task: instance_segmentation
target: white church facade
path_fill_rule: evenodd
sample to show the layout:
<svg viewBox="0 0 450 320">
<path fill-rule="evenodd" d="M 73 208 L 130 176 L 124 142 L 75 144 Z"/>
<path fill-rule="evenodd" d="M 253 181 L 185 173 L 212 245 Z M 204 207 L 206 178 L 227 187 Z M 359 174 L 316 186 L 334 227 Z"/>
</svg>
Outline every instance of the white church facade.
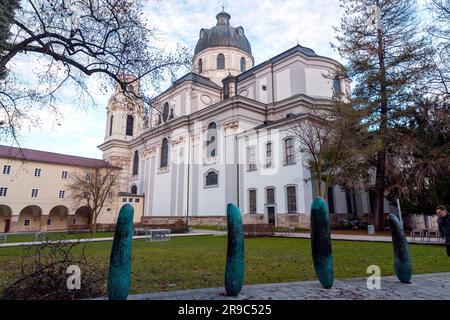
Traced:
<svg viewBox="0 0 450 320">
<path fill-rule="evenodd" d="M 229 14 L 223 11 L 217 15 L 217 25 L 209 29 L 201 29 L 194 57 L 195 71 L 182 77 L 154 100 L 155 107 L 145 117 L 129 106 L 119 90 L 110 98 L 104 143 L 99 146 L 105 160 L 121 158 L 130 165 L 124 168 L 121 191 L 139 195 L 144 198 L 143 220 L 152 223 L 170 223 L 177 219 L 188 219 L 190 225 L 210 225 L 225 224 L 227 203 L 235 203 L 241 208 L 245 223 L 272 223 L 278 226 L 309 227 L 309 207 L 316 196 L 315 182 L 298 151 L 299 146 L 289 130 L 291 121 L 300 121 L 315 109 L 325 107 L 331 103 L 333 90 L 350 91 L 349 80 L 332 80 L 327 76 L 341 65 L 335 60 L 317 55 L 313 50 L 298 45 L 260 64 L 255 66 L 250 44 L 242 27 L 232 28 Z M 367 215 L 370 211 L 371 201 L 368 193 L 342 190 L 338 187 L 333 187 L 328 198 L 331 215 L 336 217 L 350 214 Z"/>
</svg>

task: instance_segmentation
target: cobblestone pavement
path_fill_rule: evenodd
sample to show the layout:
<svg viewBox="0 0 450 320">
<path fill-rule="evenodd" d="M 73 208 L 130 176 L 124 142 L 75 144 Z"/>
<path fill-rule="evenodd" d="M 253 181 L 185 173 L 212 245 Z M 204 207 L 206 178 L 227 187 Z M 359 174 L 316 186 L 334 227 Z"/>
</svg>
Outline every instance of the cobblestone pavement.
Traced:
<svg viewBox="0 0 450 320">
<path fill-rule="evenodd" d="M 318 281 L 308 281 L 288 283 L 284 283 L 253 285 L 244 286 L 240 295 L 236 298 L 224 297 L 224 288 L 213 288 L 166 292 L 144 294 L 129 296 L 129 300 L 427 300 L 440 299 L 450 300 L 450 273 L 437 273 L 435 274 L 429 274 L 413 276 L 411 284 L 403 284 L 398 281 L 396 277 L 382 277 L 380 290 L 368 290 L 366 278 L 339 280 L 335 281 L 334 288 L 327 290 L 322 288 Z"/>
</svg>

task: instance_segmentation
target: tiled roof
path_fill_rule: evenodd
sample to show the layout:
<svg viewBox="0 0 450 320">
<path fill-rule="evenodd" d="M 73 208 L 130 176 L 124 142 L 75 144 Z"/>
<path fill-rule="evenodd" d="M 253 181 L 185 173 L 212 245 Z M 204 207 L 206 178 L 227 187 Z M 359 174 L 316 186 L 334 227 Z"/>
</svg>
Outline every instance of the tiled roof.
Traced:
<svg viewBox="0 0 450 320">
<path fill-rule="evenodd" d="M 114 167 L 104 160 L 81 157 L 68 155 L 49 152 L 8 146 L 0 145 L 0 158 L 15 159 L 25 161 L 41 162 L 45 163 L 60 164 L 64 165 L 88 168 L 110 168 Z"/>
</svg>

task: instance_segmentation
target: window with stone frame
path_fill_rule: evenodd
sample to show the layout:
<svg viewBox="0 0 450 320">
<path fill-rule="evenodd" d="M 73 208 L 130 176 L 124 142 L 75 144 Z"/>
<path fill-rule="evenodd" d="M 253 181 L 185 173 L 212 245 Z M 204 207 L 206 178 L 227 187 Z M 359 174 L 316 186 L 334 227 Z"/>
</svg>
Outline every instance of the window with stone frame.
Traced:
<svg viewBox="0 0 450 320">
<path fill-rule="evenodd" d="M 292 138 L 288 138 L 284 140 L 285 148 L 285 164 L 287 165 L 291 165 L 296 163 L 295 160 L 294 141 L 294 139 Z"/>
<path fill-rule="evenodd" d="M 132 173 L 134 176 L 138 175 L 139 171 L 139 153 L 137 149 L 134 153 L 133 162 Z"/>
<path fill-rule="evenodd" d="M 252 189 L 248 191 L 249 201 L 249 214 L 256 214 L 257 212 L 257 200 L 256 195 L 257 197 L 256 191 L 257 193 L 256 189 Z"/>
<path fill-rule="evenodd" d="M 296 187 L 294 186 L 289 186 L 286 188 L 287 208 L 288 214 L 296 214 L 297 212 L 297 202 Z"/>
<path fill-rule="evenodd" d="M 207 149 L 207 157 L 212 158 L 216 157 L 217 153 L 217 127 L 216 123 L 213 122 L 208 125 L 207 138 L 207 143 L 206 141 Z"/>
<path fill-rule="evenodd" d="M 218 174 L 216 171 L 212 170 L 208 172 L 205 177 L 205 186 L 208 187 L 214 186 L 218 186 Z"/>
<path fill-rule="evenodd" d="M 168 160 L 169 146 L 168 139 L 164 137 L 161 148 L 161 152 L 160 167 L 162 168 L 166 168 L 168 165 Z"/>
<path fill-rule="evenodd" d="M 266 204 L 271 205 L 275 204 L 275 189 L 271 187 L 266 189 Z"/>
<path fill-rule="evenodd" d="M 217 57 L 217 69 L 225 69 L 225 56 L 223 54 L 219 54 Z"/>
<path fill-rule="evenodd" d="M 252 146 L 251 147 L 247 147 L 247 170 L 250 171 L 255 171 L 257 170 L 256 159 L 256 147 Z"/>
<path fill-rule="evenodd" d="M 266 168 L 268 168 L 272 167 L 272 142 L 268 142 L 266 145 Z"/>
<path fill-rule="evenodd" d="M 132 115 L 128 115 L 127 117 L 126 124 L 126 136 L 133 136 L 134 132 L 134 117 Z"/>
</svg>

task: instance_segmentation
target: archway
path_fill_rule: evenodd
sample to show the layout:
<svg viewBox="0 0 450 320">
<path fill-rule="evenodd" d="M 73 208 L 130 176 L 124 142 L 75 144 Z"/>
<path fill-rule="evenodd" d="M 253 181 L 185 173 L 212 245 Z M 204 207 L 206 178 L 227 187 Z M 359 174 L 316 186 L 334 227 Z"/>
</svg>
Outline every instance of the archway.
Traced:
<svg viewBox="0 0 450 320">
<path fill-rule="evenodd" d="M 10 228 L 10 224 L 12 211 L 10 207 L 5 205 L 0 205 L 0 233 L 5 233 L 9 232 Z"/>
<path fill-rule="evenodd" d="M 17 229 L 17 231 L 21 232 L 28 231 L 40 231 L 41 227 L 41 219 L 42 209 L 38 206 L 34 205 L 30 205 L 22 209 L 19 215 L 19 219 Z"/>
<path fill-rule="evenodd" d="M 46 221 L 46 226 L 47 230 L 51 231 L 60 230 L 65 230 L 67 229 L 67 225 L 68 213 L 69 209 L 62 205 L 58 205 L 60 206 L 56 206 L 50 210 L 48 217 Z"/>
<path fill-rule="evenodd" d="M 91 221 L 92 214 L 92 210 L 89 206 L 84 206 L 77 209 L 74 216 L 73 221 L 72 220 L 70 224 L 79 226 L 81 225 L 85 226 L 89 226 Z"/>
</svg>

